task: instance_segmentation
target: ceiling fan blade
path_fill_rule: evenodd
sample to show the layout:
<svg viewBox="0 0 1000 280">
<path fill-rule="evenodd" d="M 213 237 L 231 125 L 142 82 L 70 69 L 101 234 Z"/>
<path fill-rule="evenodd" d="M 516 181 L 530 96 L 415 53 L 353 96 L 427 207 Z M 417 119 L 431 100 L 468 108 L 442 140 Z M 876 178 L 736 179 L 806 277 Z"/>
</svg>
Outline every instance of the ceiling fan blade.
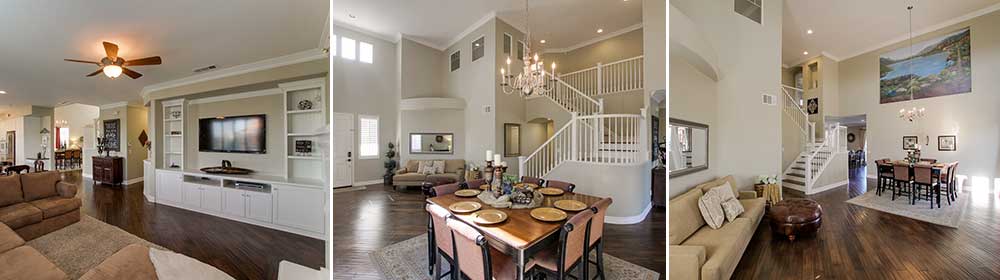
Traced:
<svg viewBox="0 0 1000 280">
<path fill-rule="evenodd" d="M 118 49 L 119 49 L 117 45 L 113 43 L 108 42 L 104 41 L 103 44 L 105 50 L 108 58 L 112 61 L 115 61 L 117 57 Z"/>
<path fill-rule="evenodd" d="M 103 72 L 103 68 L 102 68 L 98 69 L 98 70 L 87 75 L 85 76 L 87 77 L 91 77 L 99 74 Z"/>
<path fill-rule="evenodd" d="M 152 56 L 154 57 L 150 57 L 132 60 L 128 60 L 123 64 L 126 66 L 130 66 L 153 65 L 158 65 L 162 63 L 162 59 L 158 56 Z"/>
<path fill-rule="evenodd" d="M 91 61 L 80 60 L 72 59 L 63 59 L 66 61 L 73 62 L 86 63 L 91 64 L 100 65 L 100 63 Z"/>
<path fill-rule="evenodd" d="M 137 79 L 143 75 L 128 68 L 122 67 L 122 73 L 132 78 L 133 79 Z"/>
</svg>

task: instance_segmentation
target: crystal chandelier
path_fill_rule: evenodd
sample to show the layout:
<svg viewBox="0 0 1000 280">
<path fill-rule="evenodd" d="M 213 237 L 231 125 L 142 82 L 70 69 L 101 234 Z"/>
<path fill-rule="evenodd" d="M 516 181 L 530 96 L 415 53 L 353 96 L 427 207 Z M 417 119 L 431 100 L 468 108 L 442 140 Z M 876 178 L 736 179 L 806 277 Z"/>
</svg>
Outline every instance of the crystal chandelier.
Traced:
<svg viewBox="0 0 1000 280">
<path fill-rule="evenodd" d="M 925 115 L 925 107 L 918 108 L 914 107 L 911 109 L 904 108 L 899 110 L 899 118 L 912 122 L 921 118 Z M 912 29 L 912 13 L 913 5 L 907 6 L 909 23 L 909 49 L 912 58 L 913 55 L 913 46 L 912 42 L 913 38 Z M 911 74 L 910 80 L 907 84 L 907 92 L 910 96 L 910 101 L 914 100 L 913 96 L 915 91 L 918 87 L 917 82 L 913 80 L 913 73 Z M 912 73 L 912 61 L 907 63 L 907 66 L 910 67 Z"/>
<path fill-rule="evenodd" d="M 504 93 L 508 95 L 518 91 L 522 96 L 527 97 L 534 95 L 542 95 L 551 90 L 551 86 L 549 82 L 556 81 L 554 76 L 556 65 L 553 61 L 551 65 L 552 72 L 546 73 L 543 61 L 536 52 L 533 57 L 529 57 L 532 42 L 529 21 L 528 4 L 527 0 L 525 0 L 525 26 L 527 30 L 527 44 L 524 51 L 523 66 L 521 73 L 515 76 L 510 70 L 511 60 L 509 55 L 506 60 L 506 68 L 500 67 L 501 81 L 500 85 Z M 546 77 L 547 74 L 552 78 Z"/>
</svg>

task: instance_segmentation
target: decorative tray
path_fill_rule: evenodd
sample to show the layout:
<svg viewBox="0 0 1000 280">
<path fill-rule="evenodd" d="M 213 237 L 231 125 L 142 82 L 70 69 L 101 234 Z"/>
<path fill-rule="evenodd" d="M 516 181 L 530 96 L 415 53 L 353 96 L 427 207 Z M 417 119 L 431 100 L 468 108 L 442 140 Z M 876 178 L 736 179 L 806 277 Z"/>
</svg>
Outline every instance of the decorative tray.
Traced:
<svg viewBox="0 0 1000 280">
<path fill-rule="evenodd" d="M 239 175 L 243 175 L 252 173 L 255 171 L 247 169 L 235 167 L 229 167 L 217 166 L 215 167 L 207 167 L 199 169 L 203 172 L 213 174 L 220 174 Z"/>
</svg>

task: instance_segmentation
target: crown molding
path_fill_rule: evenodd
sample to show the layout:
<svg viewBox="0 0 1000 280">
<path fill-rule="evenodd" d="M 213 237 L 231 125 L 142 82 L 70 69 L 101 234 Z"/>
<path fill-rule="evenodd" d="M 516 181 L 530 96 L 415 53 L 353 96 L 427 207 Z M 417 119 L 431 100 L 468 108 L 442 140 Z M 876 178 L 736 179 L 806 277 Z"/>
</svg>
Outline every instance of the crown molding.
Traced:
<svg viewBox="0 0 1000 280">
<path fill-rule="evenodd" d="M 434 49 L 443 52 L 447 49 L 445 48 L 441 48 L 437 45 L 424 40 L 407 35 L 399 34 L 400 38 L 401 39 L 397 42 L 401 42 L 403 38 L 404 39 L 417 43 L 426 47 Z"/>
<path fill-rule="evenodd" d="M 594 38 L 571 46 L 563 48 L 558 48 L 546 49 L 541 53 L 563 53 L 571 51 L 594 44 L 598 42 L 602 41 L 630 32 L 643 28 L 643 24 L 641 21 L 640 23 L 629 26 Z"/>
<path fill-rule="evenodd" d="M 369 36 L 389 42 L 394 43 L 398 43 L 399 39 L 399 32 L 394 36 L 390 36 L 379 33 L 348 24 L 344 22 L 333 20 L 332 26 L 363 34 Z M 330 33 L 333 33 L 332 29 Z"/>
<path fill-rule="evenodd" d="M 818 58 L 825 57 L 835 61 L 835 62 L 839 62 L 843 59 L 840 59 L 827 52 L 823 51 L 819 54 L 807 57 L 789 65 L 783 64 L 782 64 L 784 68 L 794 67 L 795 66 L 799 66 L 807 62 Z"/>
<path fill-rule="evenodd" d="M 473 32 L 477 29 L 482 25 L 486 23 L 490 20 L 496 17 L 497 14 L 495 10 L 491 11 L 482 17 L 463 31 L 448 41 L 448 43 L 442 46 L 429 45 L 439 50 L 444 51 L 449 47 L 454 45 L 463 38 Z"/>
<path fill-rule="evenodd" d="M 947 27 L 964 22 L 996 11 L 1000 10 L 1000 2 L 982 9 L 971 12 L 967 14 L 956 17 L 946 21 L 923 28 L 914 32 L 913 36 L 917 37 L 946 28 Z M 844 60 L 852 58 L 890 46 L 904 41 L 908 39 L 909 35 L 903 35 L 894 38 L 850 54 L 842 57 Z"/>
<path fill-rule="evenodd" d="M 144 100 L 149 100 L 149 94 L 153 92 L 197 83 L 255 72 L 306 62 L 328 58 L 328 54 L 321 49 L 311 49 L 287 55 L 221 69 L 174 80 L 159 83 L 146 86 L 141 90 L 140 94 Z"/>
<path fill-rule="evenodd" d="M 100 110 L 105 110 L 123 107 L 141 108 L 142 106 L 137 105 L 135 104 L 131 104 L 127 101 L 123 101 L 121 102 L 117 102 L 113 103 L 105 104 L 98 106 Z"/>
</svg>

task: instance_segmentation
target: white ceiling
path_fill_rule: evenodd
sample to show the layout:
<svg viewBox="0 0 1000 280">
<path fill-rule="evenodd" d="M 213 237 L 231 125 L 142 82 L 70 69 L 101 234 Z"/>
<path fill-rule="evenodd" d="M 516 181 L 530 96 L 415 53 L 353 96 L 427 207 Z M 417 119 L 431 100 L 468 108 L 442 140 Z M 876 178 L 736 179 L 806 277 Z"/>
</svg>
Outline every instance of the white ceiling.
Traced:
<svg viewBox="0 0 1000 280">
<path fill-rule="evenodd" d="M 831 1 L 809 0 L 790 0 L 785 2 L 783 14 L 782 55 L 782 62 L 787 65 L 793 65 L 820 54 L 824 53 L 834 59 L 846 59 L 905 39 L 908 33 L 907 6 L 914 3 L 913 18 L 913 36 L 940 28 L 958 18 L 986 10 L 995 10 L 1000 8 L 1000 0 L 882 0 L 878 1 L 864 0 L 847 0 Z M 805 32 L 810 28 L 815 32 L 810 35 Z M 803 51 L 808 51 L 809 55 L 804 55 Z"/>
<path fill-rule="evenodd" d="M 200 1 L 196 0 L 152 1 L 117 0 L 89 1 L 0 1 L 0 89 L 9 93 L 0 97 L 0 111 L 4 104 L 54 106 L 63 102 L 96 105 L 125 101 L 141 101 L 140 90 L 147 85 L 191 76 L 193 69 L 213 64 L 225 68 L 312 49 L 319 47 L 330 4 L 327 0 L 308 0 Z M 124 75 L 112 80 L 102 75 L 84 77 L 98 68 L 94 65 L 66 62 L 64 58 L 98 60 L 105 56 L 101 43 L 106 40 L 120 45 L 119 56 L 129 59 L 158 55 L 164 60 L 162 65 L 129 67 L 144 75 L 135 81 Z"/>
<path fill-rule="evenodd" d="M 332 21 L 340 25 L 345 25 L 372 32 L 392 41 L 400 34 L 438 49 L 445 49 L 454 39 L 483 18 L 495 12 L 496 16 L 519 29 L 524 30 L 524 0 L 424 0 L 420 1 L 404 0 L 333 0 Z M 642 0 L 530 0 L 531 30 L 534 44 L 538 44 L 539 40 L 545 39 L 544 48 L 554 49 L 570 47 L 602 36 L 595 31 L 601 27 L 605 34 L 642 23 Z"/>
</svg>

